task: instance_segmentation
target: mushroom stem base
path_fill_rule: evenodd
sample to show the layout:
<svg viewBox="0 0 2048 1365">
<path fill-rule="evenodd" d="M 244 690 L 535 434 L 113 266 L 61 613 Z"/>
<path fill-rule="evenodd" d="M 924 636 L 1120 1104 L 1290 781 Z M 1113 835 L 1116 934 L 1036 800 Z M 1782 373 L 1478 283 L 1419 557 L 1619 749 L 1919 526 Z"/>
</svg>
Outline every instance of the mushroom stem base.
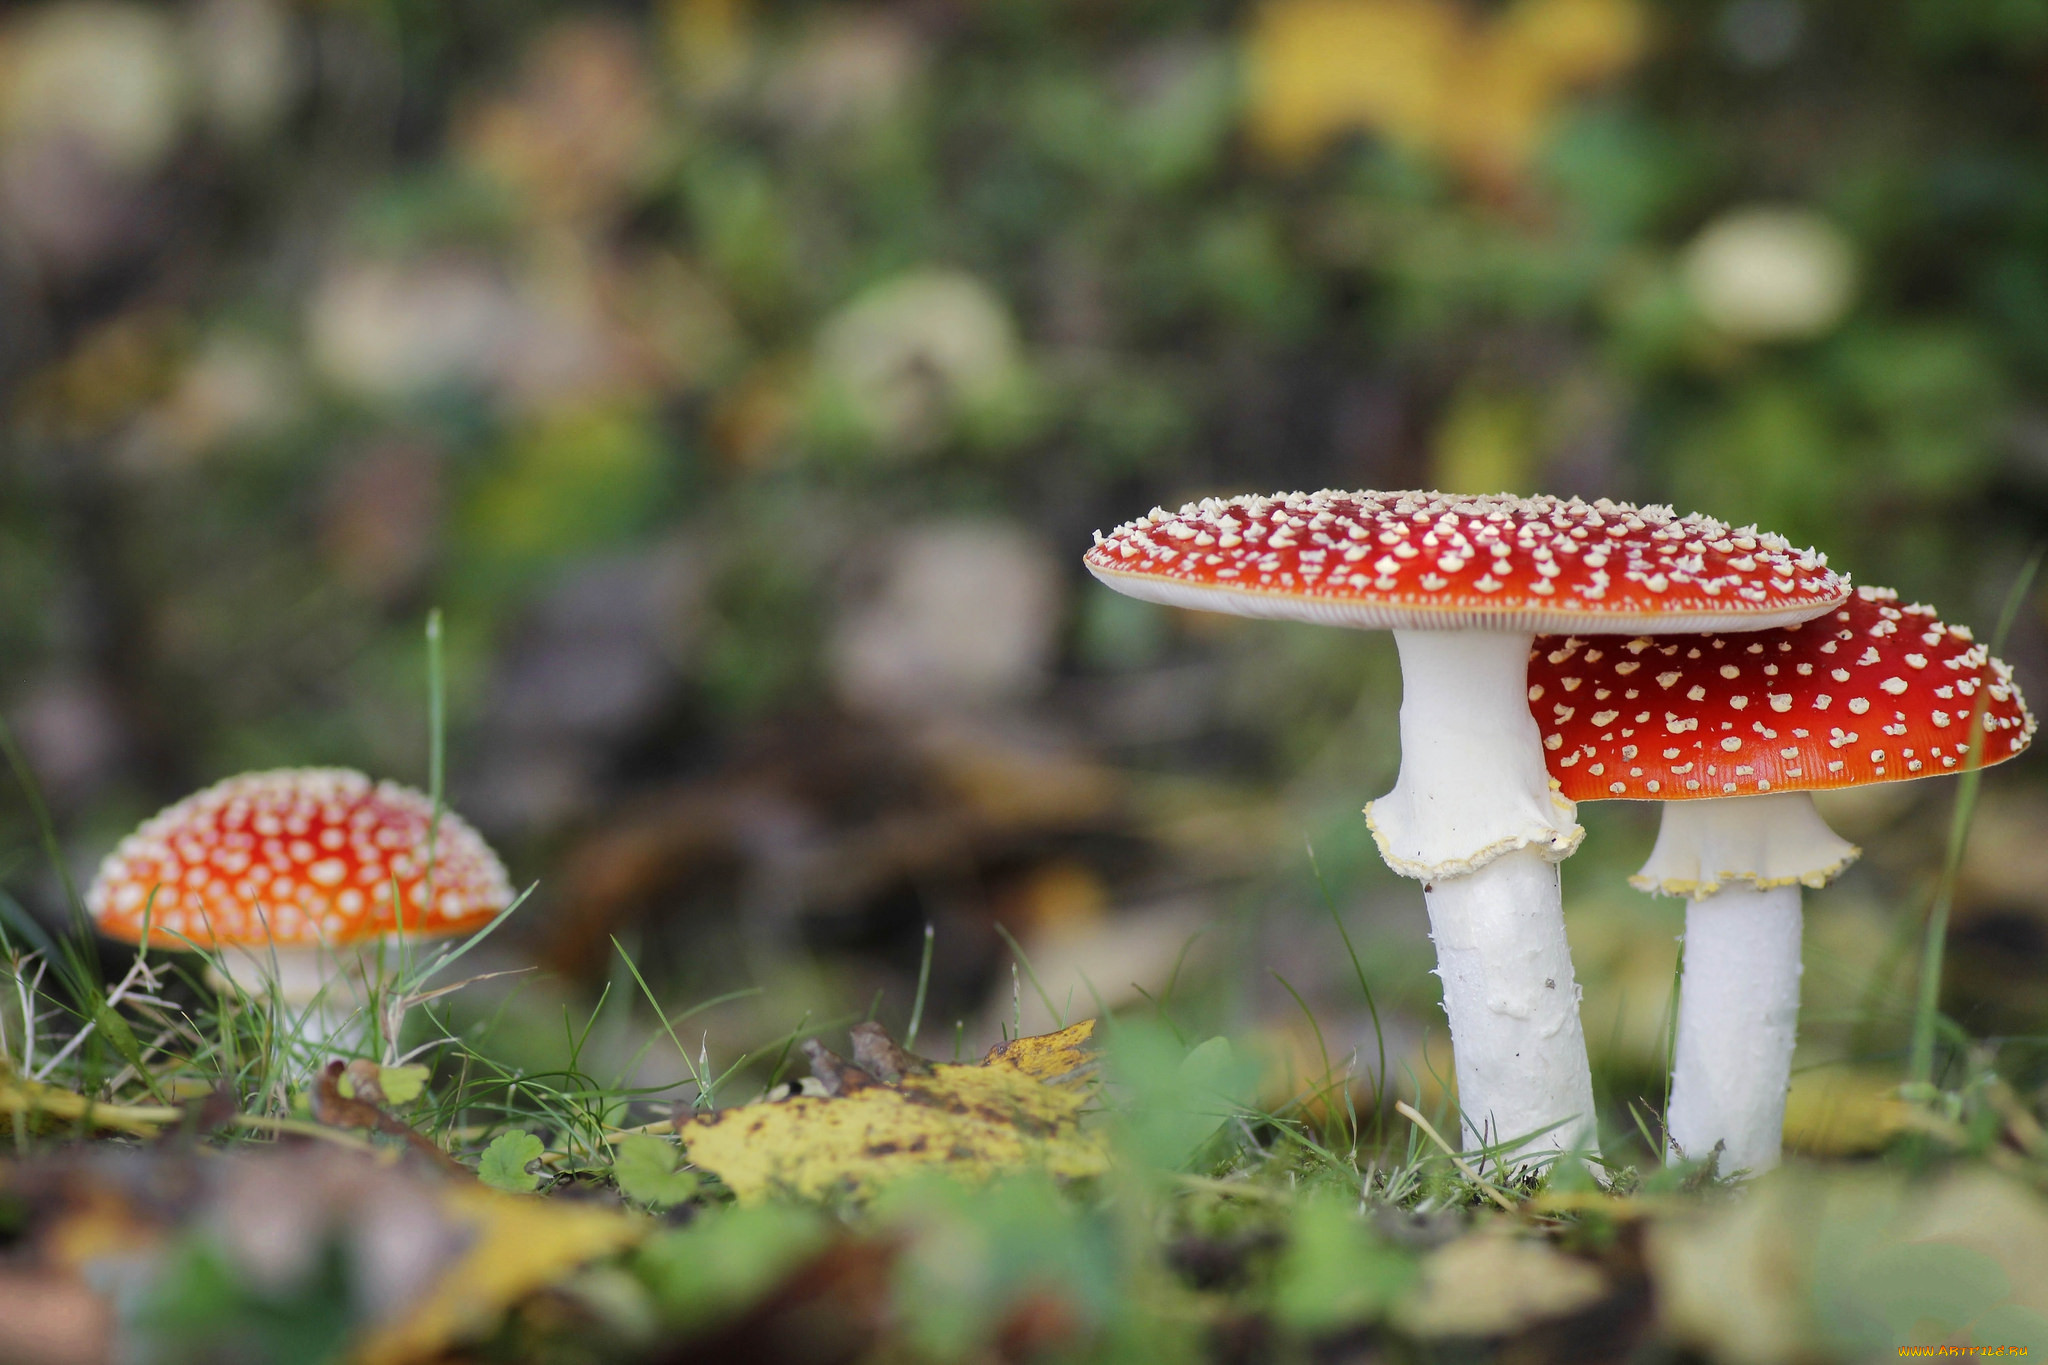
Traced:
<svg viewBox="0 0 2048 1365">
<path fill-rule="evenodd" d="M 353 1051 L 359 1047 L 367 1033 L 365 970 L 369 956 L 363 947 L 290 946 L 273 948 L 225 947 L 217 951 L 206 975 L 216 988 L 236 990 L 257 1000 L 275 1000 L 300 1041 L 317 1051 Z M 375 939 L 366 946 L 374 952 Z"/>
<path fill-rule="evenodd" d="M 1721 1142 L 1720 1171 L 1761 1173 L 1779 1164 L 1786 1097 L 1796 1034 L 1801 969 L 1802 891 L 1796 884 L 1759 889 L 1736 885 L 1691 902 L 1687 909 L 1672 1091 L 1667 1123 L 1672 1148 L 1668 1160 L 1703 1159 Z"/>
<path fill-rule="evenodd" d="M 1472 874 L 1429 882 L 1424 887 L 1451 1031 L 1465 1143 L 1472 1149 L 1526 1138 L 1510 1150 L 1525 1156 L 1554 1151 L 1598 1152 L 1593 1096 L 1579 1011 L 1580 993 L 1574 977 L 1561 910 L 1559 870 L 1546 849 L 1526 847 L 1501 855 Z"/>
</svg>

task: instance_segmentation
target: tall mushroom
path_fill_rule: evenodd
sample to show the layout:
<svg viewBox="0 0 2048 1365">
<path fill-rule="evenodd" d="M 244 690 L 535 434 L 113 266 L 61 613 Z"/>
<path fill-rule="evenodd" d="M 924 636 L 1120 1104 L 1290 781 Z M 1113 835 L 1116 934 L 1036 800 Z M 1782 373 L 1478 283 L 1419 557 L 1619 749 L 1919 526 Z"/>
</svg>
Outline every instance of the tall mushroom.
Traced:
<svg viewBox="0 0 2048 1365">
<path fill-rule="evenodd" d="M 1658 842 L 1633 884 L 1652 893 L 1689 897 L 1668 1129 L 1673 1159 L 1704 1156 L 1722 1143 L 1722 1169 L 1761 1172 L 1777 1164 L 1798 1012 L 1803 887 L 1825 887 L 1860 851 L 1834 834 L 1815 810 L 1810 792 L 1960 772 L 1968 761 L 1973 715 L 1982 706 L 1982 764 L 2001 762 L 2026 748 L 2035 725 L 2005 665 L 1925 606 L 1900 606 L 1890 590 L 1862 587 L 1833 613 L 1805 625 L 1741 636 L 1661 635 L 1618 643 L 1571 638 L 1538 640 L 1529 665 L 1529 697 L 1542 728 L 1551 772 L 1573 800 L 1646 799 L 1664 802 Z"/>
<path fill-rule="evenodd" d="M 1393 631 L 1403 670 L 1402 765 L 1394 790 L 1367 807 L 1368 820 L 1387 865 L 1425 885 L 1468 1140 L 1479 1146 L 1534 1138 L 1541 1150 L 1587 1150 L 1595 1144 L 1592 1091 L 1562 915 L 1557 865 L 1582 838 L 1573 803 L 1556 792 L 1526 696 L 1527 654 L 1536 631 L 1637 632 L 1646 629 L 1758 629 L 1803 620 L 1842 600 L 1848 589 L 1814 552 L 1794 550 L 1781 539 L 1664 509 L 1558 499 L 1330 491 L 1209 501 L 1143 517 L 1098 538 L 1085 564 L 1116 591 L 1177 607 Z"/>
<path fill-rule="evenodd" d="M 250 995 L 271 995 L 303 1016 L 303 1032 L 315 1044 L 337 1040 L 361 999 L 365 957 L 392 936 L 427 938 L 474 932 L 511 903 L 511 889 L 502 863 L 470 825 L 444 809 L 436 823 L 432 803 L 418 791 L 342 769 L 298 769 L 249 774 L 222 781 L 163 810 L 121 841 L 100 867 L 85 901 L 101 932 L 121 941 L 142 943 L 147 920 L 148 948 L 212 950 L 220 976 Z"/>
</svg>

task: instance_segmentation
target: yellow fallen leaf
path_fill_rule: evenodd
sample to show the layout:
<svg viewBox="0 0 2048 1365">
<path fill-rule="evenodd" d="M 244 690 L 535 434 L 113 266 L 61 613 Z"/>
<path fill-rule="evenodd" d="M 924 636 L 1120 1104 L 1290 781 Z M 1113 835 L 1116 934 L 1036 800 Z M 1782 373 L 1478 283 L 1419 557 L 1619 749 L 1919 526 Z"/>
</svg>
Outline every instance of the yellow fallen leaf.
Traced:
<svg viewBox="0 0 2048 1365">
<path fill-rule="evenodd" d="M 1524 62 L 1555 84 L 1596 81 L 1628 68 L 1641 56 L 1648 39 L 1644 11 L 1632 0 L 1521 0 L 1503 13 L 1490 33 L 1495 43 L 1518 50 Z"/>
<path fill-rule="evenodd" d="M 1019 1039 L 993 1050 L 981 1065 L 911 1064 L 877 1068 L 900 1073 L 887 1082 L 810 1044 L 814 1072 L 829 1092 L 826 1096 L 799 1096 L 692 1116 L 679 1126 L 690 1161 L 720 1177 L 746 1203 L 779 1191 L 804 1197 L 864 1196 L 893 1179 L 935 1166 L 971 1178 L 985 1178 L 1003 1170 L 1030 1167 L 1068 1178 L 1097 1174 L 1106 1167 L 1106 1151 L 1099 1136 L 1080 1128 L 1090 1058 L 1081 1048 L 1094 1029 L 1093 1020 L 1050 1035 Z M 878 1057 L 894 1048 L 878 1049 L 871 1026 L 856 1056 Z"/>
<path fill-rule="evenodd" d="M 86 1123 L 92 1127 L 128 1133 L 137 1136 L 153 1136 L 164 1127 L 179 1122 L 185 1115 L 182 1109 L 163 1106 L 127 1106 L 107 1104 L 68 1089 L 15 1077 L 0 1069 L 0 1114 L 23 1114 L 32 1119 L 42 1117 L 68 1124 Z"/>
<path fill-rule="evenodd" d="M 1096 1020 L 1089 1019 L 1050 1034 L 1018 1038 L 992 1048 L 984 1060 L 983 1066 L 1008 1068 L 1041 1081 L 1055 1083 L 1074 1078 L 1093 1063 L 1093 1054 L 1086 1049 L 1094 1034 Z"/>
<path fill-rule="evenodd" d="M 373 1331 L 354 1354 L 356 1365 L 392 1365 L 437 1358 L 454 1342 L 490 1328 L 509 1307 L 528 1294 L 558 1281 L 583 1263 L 620 1250 L 640 1239 L 652 1226 L 645 1220 L 598 1207 L 504 1195 L 478 1186 L 450 1185 L 440 1196 L 442 1217 L 471 1233 L 465 1253 L 439 1276 L 430 1292 L 397 1321 Z"/>
<path fill-rule="evenodd" d="M 1254 137 L 1276 156 L 1293 161 L 1315 154 L 1332 135 L 1354 128 L 1371 128 L 1409 146 L 1427 143 L 1443 117 L 1451 70 L 1458 64 L 1464 36 L 1459 18 L 1448 6 L 1428 0 L 1268 0 L 1257 9 L 1247 44 L 1250 119 Z"/>
<path fill-rule="evenodd" d="M 1783 1132 L 1789 1149 L 1814 1155 L 1850 1155 L 1880 1150 L 1909 1123 L 1910 1106 L 1897 1097 L 1898 1074 L 1866 1068 L 1828 1067 L 1795 1073 L 1787 1098 Z"/>
<path fill-rule="evenodd" d="M 1450 0 L 1265 0 L 1256 9 L 1247 41 L 1248 115 L 1254 139 L 1279 160 L 1299 161 L 1315 154 L 1333 137 L 1354 130 L 1370 130 L 1401 146 L 1440 157 L 1485 186 L 1504 187 L 1520 176 L 1570 91 L 1622 71 L 1638 58 L 1645 44 L 1644 16 L 1636 0 L 1520 0 L 1484 23 Z"/>
</svg>

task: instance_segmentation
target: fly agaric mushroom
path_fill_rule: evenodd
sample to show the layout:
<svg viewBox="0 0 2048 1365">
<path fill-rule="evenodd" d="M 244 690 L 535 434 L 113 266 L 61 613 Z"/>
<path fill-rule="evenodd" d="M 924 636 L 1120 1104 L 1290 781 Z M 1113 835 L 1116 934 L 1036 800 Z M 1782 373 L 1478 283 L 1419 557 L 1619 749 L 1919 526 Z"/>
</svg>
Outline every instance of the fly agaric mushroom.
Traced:
<svg viewBox="0 0 2048 1365">
<path fill-rule="evenodd" d="M 1536 1133 L 1545 1148 L 1587 1151 L 1595 1142 L 1592 1093 L 1555 865 L 1575 849 L 1583 832 L 1545 769 L 1542 743 L 1526 697 L 1527 652 L 1537 631 L 1638 632 L 1646 628 L 1750 630 L 1806 620 L 1842 600 L 1848 589 L 1819 556 L 1774 537 L 1661 508 L 1550 498 L 1327 491 L 1203 501 L 1171 514 L 1160 509 L 1097 539 L 1084 562 L 1107 586 L 1142 599 L 1186 608 L 1393 631 L 1403 670 L 1401 773 L 1392 792 L 1367 806 L 1367 819 L 1387 865 L 1424 883 L 1468 1136 L 1482 1147 Z"/>
<path fill-rule="evenodd" d="M 1664 801 L 1658 843 L 1632 883 L 1648 892 L 1689 897 L 1668 1130 L 1676 1158 L 1721 1148 L 1725 1168 L 1760 1172 L 1778 1164 L 1799 997 L 1802 887 L 1825 887 L 1860 851 L 1834 834 L 1815 810 L 1810 792 L 1960 772 L 1968 765 L 1974 714 L 1982 707 L 1982 765 L 2004 761 L 2026 748 L 2035 726 L 2006 665 L 1925 606 L 1900 606 L 1890 590 L 1863 587 L 1832 613 L 1803 625 L 1737 636 L 1657 635 L 1620 642 L 1549 638 L 1538 640 L 1528 668 L 1529 699 L 1543 730 L 1550 770 L 1572 800 L 1641 799 Z"/>
<path fill-rule="evenodd" d="M 220 782 L 163 810 L 122 841 L 100 866 L 85 902 L 103 934 L 150 947 L 211 949 L 220 975 L 252 996 L 272 993 L 294 1010 L 312 1006 L 305 1026 L 323 1042 L 333 1038 L 356 1002 L 363 957 L 381 942 L 399 935 L 422 938 L 474 932 L 511 904 L 511 889 L 502 863 L 470 825 L 444 809 L 436 823 L 432 802 L 418 791 L 342 769 L 295 769 L 243 775 Z"/>
</svg>

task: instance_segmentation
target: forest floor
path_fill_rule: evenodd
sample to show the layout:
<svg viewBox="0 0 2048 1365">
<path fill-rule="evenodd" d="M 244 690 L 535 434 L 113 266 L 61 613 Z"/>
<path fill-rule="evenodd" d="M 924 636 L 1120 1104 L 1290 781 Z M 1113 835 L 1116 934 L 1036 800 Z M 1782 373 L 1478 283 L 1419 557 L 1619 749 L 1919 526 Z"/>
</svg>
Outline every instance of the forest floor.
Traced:
<svg viewBox="0 0 2048 1365">
<path fill-rule="evenodd" d="M 1381 1103 L 1373 1057 L 1330 1059 L 1283 1104 L 1259 1103 L 1265 1067 L 1250 1046 L 1178 1033 L 1172 1003 L 933 1065 L 903 1049 L 875 1022 L 837 1021 L 767 1041 L 715 1076 L 670 1017 L 648 1036 L 691 1076 L 682 1104 L 589 1073 L 580 1058 L 591 1020 L 570 1028 L 569 1066 L 539 1075 L 497 1066 L 447 1014 L 466 949 L 446 949 L 376 970 L 346 1048 L 307 1042 L 314 1015 L 208 986 L 188 954 L 152 954 L 115 982 L 97 982 L 83 953 L 10 915 L 0 1099 L 13 1143 L 0 1165 L 0 1359 L 50 1365 L 107 1361 L 808 1361 L 1871 1360 L 1918 1346 L 2048 1349 L 2048 1136 L 1997 1070 L 1997 1048 L 1948 1035 L 1943 1084 L 1866 1097 L 1864 1156 L 1801 1158 L 1754 1182 L 1730 1179 L 1710 1161 L 1651 1168 L 1563 1159 L 1543 1171 L 1450 1147 L 1455 1114 L 1424 1114 L 1389 1085 Z M 1644 1148 L 1656 1151 L 1655 1116 L 1635 1113 Z"/>
</svg>

